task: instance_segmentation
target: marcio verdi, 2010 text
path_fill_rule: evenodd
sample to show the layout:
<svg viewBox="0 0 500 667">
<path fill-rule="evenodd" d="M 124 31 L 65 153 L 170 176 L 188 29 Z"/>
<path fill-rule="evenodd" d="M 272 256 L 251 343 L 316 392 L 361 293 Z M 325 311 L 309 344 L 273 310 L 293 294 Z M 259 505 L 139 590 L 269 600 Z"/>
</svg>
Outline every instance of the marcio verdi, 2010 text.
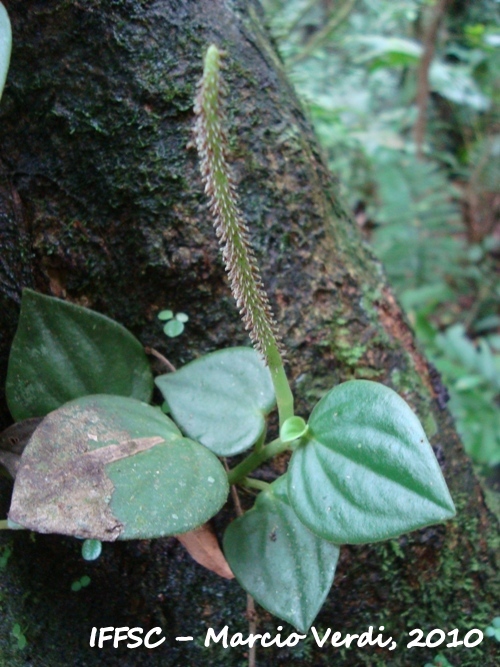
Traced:
<svg viewBox="0 0 500 667">
<path fill-rule="evenodd" d="M 143 646 L 148 649 L 158 648 L 166 641 L 161 627 L 155 627 L 146 632 L 140 627 L 117 627 L 110 626 L 98 628 L 93 626 L 90 638 L 90 647 L 102 649 L 105 645 L 112 648 L 124 647 L 131 649 Z M 229 626 L 225 625 L 218 633 L 212 628 L 207 629 L 203 646 L 208 647 L 212 644 L 220 644 L 223 648 L 252 647 L 257 644 L 264 648 L 275 646 L 279 648 L 296 646 L 308 636 L 294 632 L 282 637 L 283 626 L 277 626 L 278 633 L 273 636 L 269 633 L 244 635 L 241 631 L 229 635 Z M 360 648 L 379 647 L 391 651 L 395 650 L 399 644 L 391 637 L 383 637 L 384 626 L 378 626 L 378 634 L 372 625 L 363 633 L 347 633 L 343 636 L 339 631 L 333 632 L 331 628 L 324 630 L 318 630 L 313 626 L 310 631 L 318 648 L 339 647 L 352 648 L 356 646 Z M 406 641 L 405 648 L 437 648 L 446 642 L 445 646 L 452 649 L 461 646 L 472 648 L 481 643 L 484 637 L 482 631 L 476 628 L 471 629 L 464 635 L 463 639 L 459 639 L 459 629 L 454 629 L 447 632 L 438 628 L 429 630 L 426 635 L 419 627 L 408 632 L 408 638 L 413 637 L 410 641 Z M 193 642 L 194 636 L 179 636 L 174 639 L 178 642 Z"/>
</svg>

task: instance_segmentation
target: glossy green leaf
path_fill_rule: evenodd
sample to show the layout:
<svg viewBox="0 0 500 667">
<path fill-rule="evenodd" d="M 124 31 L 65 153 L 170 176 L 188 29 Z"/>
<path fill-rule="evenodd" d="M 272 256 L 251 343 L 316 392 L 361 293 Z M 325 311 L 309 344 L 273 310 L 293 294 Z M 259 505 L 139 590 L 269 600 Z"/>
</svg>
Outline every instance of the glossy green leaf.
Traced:
<svg viewBox="0 0 500 667">
<path fill-rule="evenodd" d="M 11 28 L 9 18 L 6 10 L 2 3 L 0 3 L 0 98 L 1 100 L 3 90 L 9 67 L 11 53 L 12 39 Z"/>
<path fill-rule="evenodd" d="M 299 520 L 288 501 L 286 476 L 282 476 L 258 496 L 254 508 L 230 524 L 225 533 L 223 546 L 226 557 L 235 576 L 244 589 L 254 597 L 257 602 L 270 612 L 293 625 L 302 632 L 306 633 L 323 604 L 332 584 L 339 553 L 337 546 L 313 534 Z"/>
<path fill-rule="evenodd" d="M 264 431 L 265 417 L 273 407 L 275 402 L 273 386 L 269 370 L 256 352 L 252 348 L 236 347 L 215 352 L 202 357 L 186 365 L 176 372 L 158 377 L 155 381 L 168 404 L 173 418 L 188 436 L 200 442 L 218 455 L 229 456 L 240 453 L 254 444 Z"/>
<path fill-rule="evenodd" d="M 203 524 L 215 514 L 225 502 L 228 490 L 227 475 L 217 458 L 203 446 L 183 437 L 173 422 L 158 409 L 130 398 L 98 394 L 74 400 L 48 415 L 36 430 L 25 449 L 16 478 L 9 518 L 22 526 L 40 532 L 68 534 L 83 538 L 105 541 L 120 539 L 145 539 L 186 532 Z"/>
<path fill-rule="evenodd" d="M 406 403 L 392 390 L 378 383 L 360 380 L 347 382 L 334 388 L 315 407 L 309 421 L 309 439 L 293 453 L 288 473 L 290 501 L 301 521 L 319 536 L 339 544 L 372 542 L 398 536 L 403 533 L 451 518 L 456 511 L 437 461 L 418 419 Z"/>
<path fill-rule="evenodd" d="M 153 380 L 148 360 L 141 344 L 133 335 L 115 321 L 88 309 L 25 289 L 23 294 L 19 324 L 10 353 L 6 387 L 7 399 L 10 411 L 16 421 L 44 415 L 73 399 L 90 394 L 102 393 L 129 396 L 149 403 L 153 387 Z"/>
</svg>

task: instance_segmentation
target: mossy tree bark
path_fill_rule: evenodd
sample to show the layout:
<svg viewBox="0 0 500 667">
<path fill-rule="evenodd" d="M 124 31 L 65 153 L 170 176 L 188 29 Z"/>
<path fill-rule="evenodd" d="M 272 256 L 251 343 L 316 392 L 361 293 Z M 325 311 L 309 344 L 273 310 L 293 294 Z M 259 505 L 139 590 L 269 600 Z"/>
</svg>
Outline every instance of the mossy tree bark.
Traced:
<svg viewBox="0 0 500 667">
<path fill-rule="evenodd" d="M 213 41 L 226 51 L 229 130 L 235 177 L 261 267 L 288 351 L 289 371 L 301 415 L 333 384 L 352 377 L 374 379 L 393 387 L 414 406 L 430 434 L 458 508 L 457 520 L 372 547 L 344 548 L 333 590 L 315 626 L 356 633 L 381 625 L 399 642 L 396 650 L 318 647 L 302 643 L 295 649 L 259 649 L 259 665 L 285 665 L 295 658 L 305 665 L 375 665 L 421 665 L 440 649 L 406 650 L 407 632 L 413 628 L 484 628 L 494 615 L 493 604 L 498 598 L 498 532 L 442 401 L 442 388 L 419 351 L 380 268 L 343 208 L 308 124 L 267 35 L 261 9 L 255 0 L 117 0 L 61 1 L 8 0 L 14 42 L 11 69 L 0 109 L 0 220 L 2 239 L 0 282 L 2 387 L 9 346 L 16 326 L 21 288 L 26 286 L 91 307 L 124 323 L 147 345 L 154 346 L 180 365 L 202 352 L 247 341 L 228 288 L 202 190 L 195 150 L 190 146 L 195 88 L 206 47 Z M 4 533 L 0 550 L 13 550 L 0 578 L 1 602 L 0 658 L 9 665 L 112 665 L 241 664 L 243 650 L 175 643 L 176 635 L 204 637 L 207 627 L 246 631 L 245 596 L 236 583 L 223 581 L 192 563 L 174 540 L 108 545 L 101 560 L 89 565 L 80 559 L 76 540 Z M 155 651 L 88 647 L 91 626 L 148 626 L 162 625 L 167 641 Z M 190 313 L 187 334 L 167 344 L 154 314 L 166 307 Z M 448 649 L 452 664 L 494 666 L 494 642 L 485 639 L 476 649 Z M 29 642 L 20 652 L 10 631 L 19 622 Z M 93 579 L 89 587 L 75 594 L 70 583 L 85 573 Z M 276 634 L 277 621 L 262 613 L 260 630 Z M 7 511 L 9 484 L 3 481 L 2 510 Z M 2 400 L 2 420 L 5 427 L 10 417 Z"/>
</svg>

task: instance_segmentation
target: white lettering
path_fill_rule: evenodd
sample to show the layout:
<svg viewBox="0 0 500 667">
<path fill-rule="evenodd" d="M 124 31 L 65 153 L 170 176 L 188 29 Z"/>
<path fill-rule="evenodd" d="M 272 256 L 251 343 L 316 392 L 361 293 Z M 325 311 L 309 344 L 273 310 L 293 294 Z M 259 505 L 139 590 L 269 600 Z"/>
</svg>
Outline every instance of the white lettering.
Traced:
<svg viewBox="0 0 500 667">
<path fill-rule="evenodd" d="M 315 627 L 311 626 L 311 631 L 317 644 L 321 649 L 327 641 L 331 633 L 331 629 L 329 627 L 327 630 L 322 639 L 320 639 Z M 335 633 L 338 634 L 340 633 Z"/>
<path fill-rule="evenodd" d="M 347 634 L 345 640 L 345 644 L 347 648 L 350 648 L 351 643 L 354 639 L 359 637 L 359 634 Z"/>
<path fill-rule="evenodd" d="M 140 627 L 134 627 L 129 630 L 128 635 L 129 639 L 133 639 L 135 643 L 128 643 L 126 648 L 132 649 L 136 648 L 142 645 L 143 640 L 141 636 L 137 636 L 137 634 L 142 635 L 144 630 Z"/>
<path fill-rule="evenodd" d="M 344 641 L 340 632 L 335 632 L 332 637 L 331 641 L 331 645 L 335 647 L 339 647 L 343 645 Z"/>
<path fill-rule="evenodd" d="M 150 644 L 149 641 L 151 635 L 154 634 L 161 635 L 162 632 L 161 628 L 157 627 L 150 630 L 147 634 L 144 639 L 144 646 L 147 648 L 153 649 L 157 647 L 162 644 L 165 640 L 166 638 L 164 637 L 156 643 L 154 644 Z"/>
<path fill-rule="evenodd" d="M 289 647 L 293 647 L 297 645 L 301 640 L 306 638 L 306 635 L 301 635 L 296 633 L 292 633 L 285 641 L 285 645 Z"/>
<path fill-rule="evenodd" d="M 372 639 L 373 626 L 369 626 L 369 630 L 361 634 L 359 638 L 357 643 L 358 647 L 363 647 L 367 645 L 368 644 L 373 645 L 373 637 Z"/>
<path fill-rule="evenodd" d="M 114 648 L 118 648 L 119 644 L 120 641 L 124 641 L 127 639 L 128 635 L 129 627 L 117 627 L 116 629 L 115 627 L 113 646 Z"/>
<path fill-rule="evenodd" d="M 250 634 L 248 640 L 248 641 L 249 646 L 251 649 L 260 637 L 262 640 L 263 635 L 259 634 Z"/>
<path fill-rule="evenodd" d="M 104 641 L 107 641 L 112 639 L 113 637 L 112 633 L 114 629 L 113 625 L 108 627 L 100 628 L 99 633 L 98 648 L 103 648 Z M 106 636 L 107 633 L 109 633 L 109 636 Z"/>
<path fill-rule="evenodd" d="M 244 641 L 242 633 L 236 633 L 231 637 L 230 641 L 230 645 L 231 647 L 235 647 L 241 645 L 245 645 L 249 642 L 249 638 L 245 639 Z"/>
<path fill-rule="evenodd" d="M 228 648 L 228 626 L 226 625 L 220 633 L 216 636 L 212 627 L 208 629 L 204 644 L 205 647 L 209 647 L 211 639 L 214 643 L 218 643 L 222 638 L 222 643 L 224 648 Z"/>
</svg>

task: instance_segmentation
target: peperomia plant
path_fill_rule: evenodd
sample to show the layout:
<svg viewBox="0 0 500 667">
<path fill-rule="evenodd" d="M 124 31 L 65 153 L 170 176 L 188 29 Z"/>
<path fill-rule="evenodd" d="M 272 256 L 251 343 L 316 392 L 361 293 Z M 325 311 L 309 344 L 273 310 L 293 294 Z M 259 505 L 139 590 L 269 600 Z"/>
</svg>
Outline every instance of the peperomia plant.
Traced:
<svg viewBox="0 0 500 667">
<path fill-rule="evenodd" d="M 254 507 L 228 525 L 224 537 L 224 553 L 237 580 L 263 607 L 305 633 L 314 620 L 332 584 L 341 544 L 358 544 L 387 539 L 453 517 L 454 506 L 433 451 L 415 414 L 393 389 L 364 380 L 344 382 L 325 394 L 306 421 L 296 414 L 282 359 L 283 348 L 238 204 L 228 162 L 221 97 L 221 53 L 212 45 L 205 56 L 204 71 L 195 105 L 197 117 L 195 132 L 203 177 L 234 296 L 256 349 L 239 347 L 212 352 L 154 380 L 165 400 L 170 417 L 150 404 L 154 381 L 142 345 L 119 324 L 90 310 L 27 290 L 23 294 L 20 321 L 11 351 L 7 381 L 7 399 L 12 415 L 20 424 L 0 435 L 0 459 L 16 477 L 8 525 L 102 541 L 185 534 L 203 525 L 225 505 L 230 484 L 258 491 Z M 269 484 L 251 475 L 262 463 L 285 451 L 292 452 L 287 472 Z M 267 418 L 277 404 L 280 436 L 266 444 Z M 248 452 L 240 462 L 226 471 L 218 457 L 230 457 Z M 23 449 L 18 440 L 22 429 L 31 436 Z M 174 320 L 172 311 L 163 311 L 166 322 Z"/>
</svg>

